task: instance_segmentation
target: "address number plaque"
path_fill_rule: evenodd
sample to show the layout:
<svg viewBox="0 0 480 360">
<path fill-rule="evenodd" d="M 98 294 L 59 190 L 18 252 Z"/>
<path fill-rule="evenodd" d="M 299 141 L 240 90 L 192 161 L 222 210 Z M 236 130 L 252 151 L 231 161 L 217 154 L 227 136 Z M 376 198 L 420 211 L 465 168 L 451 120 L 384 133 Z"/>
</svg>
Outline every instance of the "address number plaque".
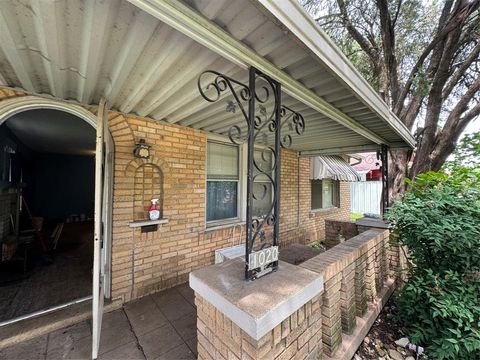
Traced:
<svg viewBox="0 0 480 360">
<path fill-rule="evenodd" d="M 279 255 L 279 251 L 278 246 L 273 246 L 254 252 L 252 252 L 249 256 L 248 270 L 254 270 L 259 268 L 263 270 L 270 264 L 274 262 L 278 261 Z"/>
</svg>

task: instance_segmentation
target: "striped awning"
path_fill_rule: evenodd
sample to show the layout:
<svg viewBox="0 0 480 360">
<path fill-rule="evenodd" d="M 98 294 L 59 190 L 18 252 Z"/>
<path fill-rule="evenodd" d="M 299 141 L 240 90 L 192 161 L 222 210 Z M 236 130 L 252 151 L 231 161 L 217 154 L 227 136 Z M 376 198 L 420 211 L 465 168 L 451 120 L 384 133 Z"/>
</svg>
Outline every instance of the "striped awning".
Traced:
<svg viewBox="0 0 480 360">
<path fill-rule="evenodd" d="M 323 156 L 319 156 L 311 157 L 310 170 L 310 179 L 315 180 L 330 179 L 342 181 L 350 181 L 352 182 L 361 180 L 360 176 L 344 159 L 339 156 L 329 156 L 325 155 Z"/>
</svg>

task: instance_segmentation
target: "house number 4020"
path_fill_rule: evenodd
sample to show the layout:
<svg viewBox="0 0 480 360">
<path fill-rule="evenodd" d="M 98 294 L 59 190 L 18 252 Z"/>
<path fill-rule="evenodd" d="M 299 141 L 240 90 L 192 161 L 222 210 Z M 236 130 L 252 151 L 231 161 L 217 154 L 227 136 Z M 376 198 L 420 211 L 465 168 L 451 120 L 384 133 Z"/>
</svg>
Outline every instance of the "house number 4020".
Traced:
<svg viewBox="0 0 480 360">
<path fill-rule="evenodd" d="M 249 256 L 249 270 L 258 269 L 256 268 L 262 267 L 262 268 L 269 264 L 278 260 L 279 253 L 278 246 L 274 246 L 255 252 L 251 253 Z"/>
</svg>

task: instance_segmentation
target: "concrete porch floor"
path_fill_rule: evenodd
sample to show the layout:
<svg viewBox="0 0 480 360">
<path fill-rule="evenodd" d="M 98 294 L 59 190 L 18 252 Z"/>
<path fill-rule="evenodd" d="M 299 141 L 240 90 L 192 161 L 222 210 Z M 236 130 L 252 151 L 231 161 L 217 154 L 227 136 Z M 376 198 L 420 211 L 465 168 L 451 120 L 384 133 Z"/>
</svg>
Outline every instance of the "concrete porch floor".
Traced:
<svg viewBox="0 0 480 360">
<path fill-rule="evenodd" d="M 197 354 L 196 349 L 196 311 L 194 303 L 194 294 L 187 283 L 174 288 L 148 296 L 127 304 L 122 308 L 105 314 L 103 319 L 99 359 L 163 359 L 167 360 L 195 359 Z M 0 350 L 0 359 L 17 360 L 58 359 L 90 359 L 92 336 L 90 319 L 76 324 Z"/>
</svg>

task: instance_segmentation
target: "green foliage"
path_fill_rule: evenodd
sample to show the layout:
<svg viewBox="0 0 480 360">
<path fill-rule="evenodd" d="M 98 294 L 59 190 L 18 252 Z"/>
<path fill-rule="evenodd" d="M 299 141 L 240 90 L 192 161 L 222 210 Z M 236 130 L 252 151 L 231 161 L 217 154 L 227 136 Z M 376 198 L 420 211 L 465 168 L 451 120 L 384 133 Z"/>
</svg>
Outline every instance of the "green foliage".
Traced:
<svg viewBox="0 0 480 360">
<path fill-rule="evenodd" d="M 409 336 L 412 342 L 425 346 L 429 356 L 435 359 L 475 359 L 480 352 L 480 169 L 459 166 L 449 173 L 443 172 L 430 172 L 419 175 L 401 201 L 395 203 L 388 214 L 400 243 L 408 248 L 409 259 L 414 265 L 409 270 L 409 281 L 400 294 L 397 301 L 400 319 L 409 331 Z"/>
<path fill-rule="evenodd" d="M 459 167 L 480 168 L 480 132 L 476 132 L 471 134 L 465 135 L 461 141 L 458 145 L 453 153 L 453 160 L 447 162 L 444 166 L 452 171 L 457 170 Z"/>
<path fill-rule="evenodd" d="M 325 246 L 323 245 L 322 241 L 318 241 L 316 242 L 310 243 L 309 246 L 315 249 L 320 249 L 325 250 Z"/>
<path fill-rule="evenodd" d="M 355 221 L 364 217 L 364 215 L 360 213 L 358 213 L 352 212 L 350 215 L 350 219 L 351 221 Z"/>
<path fill-rule="evenodd" d="M 475 354 L 480 354 L 480 320 L 479 287 L 478 282 L 467 281 L 456 271 L 446 271 L 443 277 L 428 269 L 422 274 L 413 275 L 397 299 L 397 304 L 400 318 L 409 330 L 409 338 L 412 343 L 426 345 L 428 358 L 439 359 L 475 359 Z"/>
</svg>

